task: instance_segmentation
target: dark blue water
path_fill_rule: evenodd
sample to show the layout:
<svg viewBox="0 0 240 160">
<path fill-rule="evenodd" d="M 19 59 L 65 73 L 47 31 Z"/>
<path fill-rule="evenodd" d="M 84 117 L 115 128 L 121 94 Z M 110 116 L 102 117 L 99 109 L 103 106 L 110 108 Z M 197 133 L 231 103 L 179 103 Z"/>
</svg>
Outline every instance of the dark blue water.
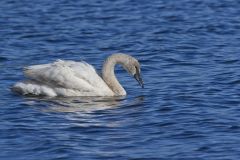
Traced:
<svg viewBox="0 0 240 160">
<path fill-rule="evenodd" d="M 29 0 L 0 0 L 0 7 L 0 149 L 0 159 L 7 160 L 27 160 L 42 159 L 46 160 L 61 159 L 77 160 L 82 159 L 159 159 L 168 160 L 191 159 L 195 160 L 240 159 L 240 2 L 236 0 L 183 0 L 179 1 L 171 0 L 120 0 L 116 1 L 84 0 L 79 1 L 65 0 L 52 1 L 48 0 L 35 1 Z M 116 70 L 118 77 L 128 93 L 127 97 L 113 98 L 90 98 L 86 97 L 58 98 L 50 98 L 24 97 L 11 92 L 10 87 L 16 82 L 24 79 L 22 68 L 29 65 L 47 63 L 58 59 L 85 60 L 100 70 L 103 62 L 106 57 L 115 52 L 121 52 L 129 54 L 139 59 L 142 65 L 143 78 L 145 82 L 145 89 L 141 89 L 135 80 L 119 67 Z"/>
</svg>

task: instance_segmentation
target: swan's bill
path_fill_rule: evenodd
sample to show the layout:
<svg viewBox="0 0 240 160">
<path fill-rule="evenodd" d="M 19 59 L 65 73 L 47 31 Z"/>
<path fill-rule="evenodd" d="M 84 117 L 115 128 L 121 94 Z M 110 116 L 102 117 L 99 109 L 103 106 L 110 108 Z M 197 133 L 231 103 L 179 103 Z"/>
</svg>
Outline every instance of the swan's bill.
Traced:
<svg viewBox="0 0 240 160">
<path fill-rule="evenodd" d="M 142 79 L 140 73 L 136 72 L 138 73 L 134 74 L 134 77 L 138 82 L 141 87 L 144 88 L 144 84 Z"/>
</svg>

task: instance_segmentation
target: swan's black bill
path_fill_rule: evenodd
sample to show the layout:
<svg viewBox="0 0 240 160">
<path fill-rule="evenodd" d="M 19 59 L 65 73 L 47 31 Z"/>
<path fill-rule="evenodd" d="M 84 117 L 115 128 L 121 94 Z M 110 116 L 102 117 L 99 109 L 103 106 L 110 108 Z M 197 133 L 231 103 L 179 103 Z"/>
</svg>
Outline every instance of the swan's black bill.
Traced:
<svg viewBox="0 0 240 160">
<path fill-rule="evenodd" d="M 136 73 L 134 76 L 134 77 L 138 82 L 142 88 L 144 88 L 144 84 L 142 79 L 140 75 L 141 74 Z"/>
</svg>

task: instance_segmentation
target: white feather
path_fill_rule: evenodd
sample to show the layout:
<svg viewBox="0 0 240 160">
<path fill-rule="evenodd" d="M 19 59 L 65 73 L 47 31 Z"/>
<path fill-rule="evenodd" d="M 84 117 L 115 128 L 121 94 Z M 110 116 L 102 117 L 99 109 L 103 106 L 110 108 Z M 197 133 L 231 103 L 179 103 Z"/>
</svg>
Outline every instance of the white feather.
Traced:
<svg viewBox="0 0 240 160">
<path fill-rule="evenodd" d="M 23 94 L 28 94 L 48 96 L 53 96 L 51 97 L 58 96 L 113 96 L 114 94 L 113 92 L 96 72 L 92 65 L 85 62 L 78 62 L 70 61 L 58 60 L 53 63 L 48 64 L 36 65 L 31 66 L 24 68 L 24 72 L 25 76 L 31 79 L 31 81 L 21 82 L 16 83 L 13 87 L 13 89 Z"/>
</svg>

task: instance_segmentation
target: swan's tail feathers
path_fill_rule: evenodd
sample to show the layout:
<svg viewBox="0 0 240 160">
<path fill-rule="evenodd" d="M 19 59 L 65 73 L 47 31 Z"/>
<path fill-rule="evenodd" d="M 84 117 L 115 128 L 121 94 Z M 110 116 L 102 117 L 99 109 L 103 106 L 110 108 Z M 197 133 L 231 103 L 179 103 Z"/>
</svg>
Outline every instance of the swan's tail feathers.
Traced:
<svg viewBox="0 0 240 160">
<path fill-rule="evenodd" d="M 32 75 L 31 71 L 33 71 L 29 68 L 31 67 L 24 67 L 23 70 L 24 75 L 27 77 L 30 77 L 27 75 Z"/>
<path fill-rule="evenodd" d="M 32 79 L 38 80 L 37 79 L 38 74 L 36 73 L 41 72 L 42 69 L 44 69 L 50 65 L 46 64 L 44 65 L 34 65 L 26 67 L 23 68 L 24 75 L 29 78 Z"/>
<path fill-rule="evenodd" d="M 24 82 L 19 82 L 14 85 L 11 89 L 15 92 L 25 95 L 43 96 L 45 96 L 54 97 L 58 95 L 54 92 L 55 91 L 47 86 L 43 85 L 41 85 L 33 81 L 26 81 Z"/>
</svg>

